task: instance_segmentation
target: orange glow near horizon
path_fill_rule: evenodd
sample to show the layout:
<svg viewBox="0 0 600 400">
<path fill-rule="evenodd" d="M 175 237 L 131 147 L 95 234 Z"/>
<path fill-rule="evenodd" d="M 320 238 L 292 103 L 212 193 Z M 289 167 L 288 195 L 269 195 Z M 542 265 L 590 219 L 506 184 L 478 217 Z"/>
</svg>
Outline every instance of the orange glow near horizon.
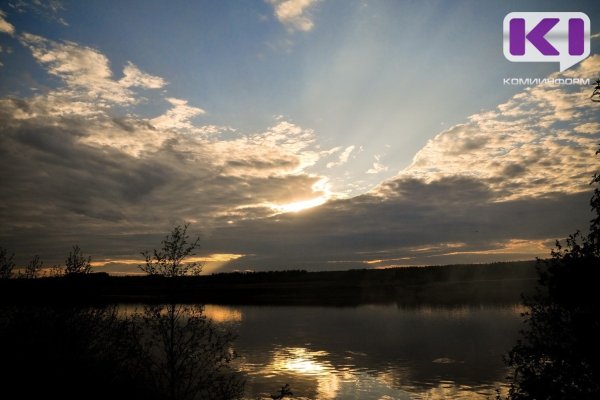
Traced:
<svg viewBox="0 0 600 400">
<path fill-rule="evenodd" d="M 533 256 L 547 254 L 552 246 L 548 244 L 552 243 L 552 239 L 534 240 L 512 239 L 504 243 L 499 243 L 498 248 L 486 250 L 455 251 L 442 254 L 439 256 L 470 254 L 480 255 L 498 254 L 509 254 L 513 253 L 524 254 L 530 254 Z"/>
<path fill-rule="evenodd" d="M 195 256 L 185 259 L 186 263 L 198 262 L 204 264 L 203 273 L 212 273 L 216 272 L 225 264 L 230 261 L 238 259 L 244 256 L 243 254 L 225 253 L 215 253 L 204 256 Z M 143 259 L 118 258 L 113 259 L 108 259 L 92 261 L 91 265 L 95 268 L 124 265 L 131 266 L 136 266 L 144 263 Z M 145 274 L 139 271 L 132 271 L 120 272 L 110 271 L 111 274 L 120 275 L 126 275 Z"/>
</svg>

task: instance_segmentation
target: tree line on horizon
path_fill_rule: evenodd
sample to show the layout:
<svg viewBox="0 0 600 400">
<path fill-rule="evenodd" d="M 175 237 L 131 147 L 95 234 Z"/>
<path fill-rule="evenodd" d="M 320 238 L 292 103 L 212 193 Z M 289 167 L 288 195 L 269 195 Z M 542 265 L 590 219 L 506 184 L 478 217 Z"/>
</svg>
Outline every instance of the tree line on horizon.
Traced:
<svg viewBox="0 0 600 400">
<path fill-rule="evenodd" d="M 143 263 L 137 267 L 148 275 L 158 275 L 166 277 L 173 277 L 190 275 L 197 276 L 202 272 L 203 266 L 202 262 L 186 262 L 185 259 L 195 255 L 194 250 L 200 247 L 200 236 L 191 238 L 187 232 L 190 224 L 186 223 L 175 226 L 171 231 L 161 242 L 161 249 L 146 250 L 140 253 L 145 258 Z M 88 274 L 92 272 L 91 257 L 84 255 L 80 247 L 76 244 L 69 253 L 63 266 L 55 264 L 45 269 L 44 264 L 39 255 L 34 255 L 24 268 L 17 273 L 14 272 L 16 265 L 14 258 L 14 253 L 9 253 L 7 249 L 0 246 L 0 279 L 20 278 L 27 279 L 33 279 L 39 277 L 44 271 L 44 276 L 58 277 L 63 276 Z"/>
</svg>

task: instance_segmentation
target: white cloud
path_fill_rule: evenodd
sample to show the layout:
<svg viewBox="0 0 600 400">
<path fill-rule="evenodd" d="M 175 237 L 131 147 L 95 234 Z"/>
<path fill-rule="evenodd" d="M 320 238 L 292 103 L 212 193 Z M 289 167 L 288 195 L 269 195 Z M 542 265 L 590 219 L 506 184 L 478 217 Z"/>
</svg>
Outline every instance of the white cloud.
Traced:
<svg viewBox="0 0 600 400">
<path fill-rule="evenodd" d="M 587 178 L 593 171 L 592 165 L 593 155 L 600 137 L 596 104 L 589 100 L 590 87 L 540 85 L 527 88 L 493 110 L 472 115 L 467 123 L 453 126 L 430 140 L 415 156 L 411 165 L 398 174 L 428 181 L 450 176 L 464 176 L 479 179 L 489 184 L 492 189 L 497 191 L 497 200 L 503 200 L 546 195 L 553 192 L 571 193 L 588 190 Z M 560 74 L 556 73 L 550 77 L 567 76 L 596 76 L 600 71 L 600 55 L 587 58 L 577 69 Z"/>
<path fill-rule="evenodd" d="M 291 31 L 297 30 L 302 31 L 310 31 L 314 25 L 309 11 L 312 6 L 320 0 L 266 0 L 274 7 L 274 14 L 278 21 L 287 27 Z"/>
<path fill-rule="evenodd" d="M 207 154 L 197 154 L 198 157 L 209 157 L 222 168 L 224 174 L 236 176 L 275 177 L 280 178 L 290 175 L 307 174 L 306 170 L 314 165 L 326 152 L 321 151 L 315 142 L 317 137 L 312 129 L 306 129 L 287 121 L 280 120 L 277 124 L 262 132 L 252 134 L 240 135 L 233 139 L 205 141 Z"/>
<path fill-rule="evenodd" d="M 128 62 L 123 71 L 124 76 L 119 82 L 122 86 L 127 87 L 132 87 L 134 86 L 151 89 L 158 89 L 163 87 L 166 85 L 166 81 L 160 77 L 151 75 L 143 72 L 136 66 L 132 63 Z"/>
<path fill-rule="evenodd" d="M 388 167 L 380 163 L 381 156 L 379 155 L 375 155 L 374 158 L 375 160 L 372 167 L 368 170 L 367 171 L 368 174 L 376 174 L 387 171 Z"/>
<path fill-rule="evenodd" d="M 192 118 L 207 113 L 202 109 L 197 107 L 189 106 L 187 101 L 185 100 L 174 98 L 167 98 L 166 100 L 173 106 L 164 114 L 150 120 L 151 123 L 156 127 L 160 129 L 192 130 L 194 127 L 191 121 Z"/>
<path fill-rule="evenodd" d="M 339 156 L 338 160 L 334 162 L 330 162 L 325 166 L 328 168 L 332 168 L 338 166 L 340 166 L 348 162 L 349 158 L 355 147 L 356 146 L 352 145 L 346 148 Z"/>
<path fill-rule="evenodd" d="M 21 42 L 29 48 L 35 58 L 42 66 L 46 67 L 49 73 L 62 79 L 66 84 L 66 88 L 62 89 L 67 97 L 76 98 L 82 101 L 89 101 L 105 106 L 116 104 L 126 105 L 136 103 L 135 95 L 130 88 L 135 86 L 145 88 L 162 88 L 166 83 L 162 78 L 146 74 L 130 62 L 124 67 L 124 77 L 119 81 L 114 79 L 108 58 L 98 50 L 71 42 L 56 42 L 33 34 L 25 33 L 21 35 Z"/>
<path fill-rule="evenodd" d="M 0 32 L 12 35 L 14 34 L 15 30 L 14 26 L 5 19 L 6 15 L 1 9 L 0 12 Z"/>
<path fill-rule="evenodd" d="M 262 147 L 269 151 L 278 153 L 282 152 L 298 155 L 299 159 L 297 170 L 301 171 L 315 164 L 320 158 L 320 150 L 315 146 L 316 136 L 314 130 L 303 128 L 295 124 L 285 121 L 281 121 L 276 125 L 271 127 L 265 132 L 249 136 L 248 140 L 255 146 Z"/>
<path fill-rule="evenodd" d="M 579 133 L 592 134 L 598 135 L 600 132 L 600 123 L 596 122 L 591 122 L 593 123 L 585 123 L 575 127 L 574 130 Z"/>
<path fill-rule="evenodd" d="M 165 99 L 171 106 L 163 114 L 152 118 L 140 118 L 133 114 L 118 118 L 111 115 L 110 108 L 112 104 L 123 105 L 135 104 L 138 100 L 132 88 L 159 89 L 167 83 L 161 78 L 143 72 L 130 61 L 124 68 L 123 77 L 119 80 L 114 79 L 108 58 L 98 50 L 69 42 L 60 43 L 30 34 L 22 34 L 21 41 L 29 48 L 36 59 L 50 74 L 60 77 L 64 83 L 63 87 L 26 99 L 22 107 L 12 107 L 11 121 L 35 121 L 39 124 L 55 124 L 58 119 L 67 117 L 71 121 L 80 121 L 81 129 L 76 141 L 81 144 L 111 151 L 117 151 L 140 160 L 161 151 L 166 147 L 192 163 L 202 163 L 203 167 L 217 170 L 217 175 L 237 178 L 241 176 L 254 179 L 274 179 L 276 185 L 293 176 L 293 180 L 304 179 L 311 184 L 297 190 L 298 197 L 310 197 L 312 192 L 311 185 L 321 177 L 306 174 L 306 169 L 314 165 L 324 154 L 315 141 L 315 132 L 286 121 L 280 115 L 276 119 L 278 123 L 262 132 L 242 134 L 229 127 L 196 124 L 193 119 L 206 113 L 204 109 L 190 105 L 187 100 L 171 97 Z M 259 207 L 267 201 L 277 203 L 294 200 L 294 191 L 290 190 L 281 198 L 270 196 L 244 201 L 244 206 Z M 223 132 L 231 132 L 227 140 L 219 139 Z M 352 149 L 347 149 L 341 157 L 345 159 Z"/>
</svg>

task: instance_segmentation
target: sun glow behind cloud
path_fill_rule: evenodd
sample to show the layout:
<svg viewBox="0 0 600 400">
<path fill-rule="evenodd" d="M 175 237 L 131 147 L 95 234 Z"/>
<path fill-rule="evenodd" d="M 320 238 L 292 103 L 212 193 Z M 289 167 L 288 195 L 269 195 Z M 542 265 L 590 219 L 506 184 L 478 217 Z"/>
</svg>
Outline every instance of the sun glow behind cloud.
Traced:
<svg viewBox="0 0 600 400">
<path fill-rule="evenodd" d="M 277 213 L 281 213 L 298 212 L 325 204 L 333 196 L 328 179 L 323 177 L 312 186 L 312 191 L 315 193 L 324 193 L 320 196 L 305 200 L 294 201 L 289 203 L 280 204 L 276 204 L 269 206 Z"/>
<path fill-rule="evenodd" d="M 298 212 L 315 207 L 319 206 L 325 203 L 327 199 L 324 195 L 316 198 L 308 200 L 301 201 L 280 205 L 275 205 L 271 207 L 276 211 L 282 213 L 294 212 Z"/>
</svg>

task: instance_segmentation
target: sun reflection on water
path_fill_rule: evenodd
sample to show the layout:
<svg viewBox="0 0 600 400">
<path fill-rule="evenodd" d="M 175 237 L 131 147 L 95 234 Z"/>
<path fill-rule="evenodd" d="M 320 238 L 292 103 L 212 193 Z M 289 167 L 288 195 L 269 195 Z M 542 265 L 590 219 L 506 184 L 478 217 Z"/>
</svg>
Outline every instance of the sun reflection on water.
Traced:
<svg viewBox="0 0 600 400">
<path fill-rule="evenodd" d="M 335 356 L 324 350 L 314 350 L 304 347 L 276 347 L 271 353 L 271 361 L 264 365 L 246 365 L 245 372 L 260 381 L 263 386 L 266 382 L 262 382 L 265 378 L 272 383 L 274 389 L 281 383 L 289 383 L 295 391 L 294 399 L 335 399 L 353 397 L 357 395 L 364 395 L 369 398 L 409 399 L 408 395 L 404 392 L 389 387 L 387 382 L 372 371 L 363 370 L 354 365 L 350 359 L 346 365 L 334 366 L 330 360 Z M 261 393 L 261 399 L 270 399 L 269 393 Z"/>
<path fill-rule="evenodd" d="M 307 377 L 311 377 L 316 380 L 316 384 L 317 398 L 324 399 L 332 399 L 336 398 L 340 385 L 340 379 L 336 374 L 336 370 L 327 359 L 329 353 L 325 351 L 317 351 L 306 348 L 298 347 L 282 347 L 275 350 L 272 355 L 272 362 L 264 368 L 275 374 L 289 374 L 298 376 L 300 378 Z"/>
<path fill-rule="evenodd" d="M 276 346 L 270 353 L 270 361 L 264 364 L 256 364 L 244 363 L 243 369 L 261 388 L 272 387 L 274 391 L 284 383 L 289 383 L 294 393 L 294 398 L 299 400 L 318 399 L 345 399 L 354 398 L 378 400 L 391 400 L 426 399 L 431 400 L 454 399 L 482 400 L 489 399 L 495 388 L 499 388 L 504 396 L 507 392 L 507 387 L 502 385 L 479 388 L 459 384 L 450 380 L 434 379 L 430 381 L 414 381 L 406 365 L 397 364 L 381 370 L 370 370 L 359 367 L 355 357 L 367 357 L 368 355 L 360 352 L 346 351 L 342 358 L 323 350 L 313 350 L 307 347 L 290 347 Z M 445 359 L 433 359 L 431 363 L 451 364 Z M 260 393 L 259 399 L 270 399 L 270 393 Z M 335 363 L 335 359 L 344 360 L 343 364 Z"/>
<path fill-rule="evenodd" d="M 242 314 L 240 310 L 231 307 L 227 307 L 218 305 L 205 305 L 204 308 L 204 315 L 208 318 L 218 323 L 231 322 L 240 322 L 242 319 Z"/>
<path fill-rule="evenodd" d="M 300 374 L 313 375 L 322 375 L 324 372 L 333 370 L 333 367 L 328 363 L 324 361 L 319 361 L 319 358 L 327 357 L 329 353 L 325 351 L 311 351 L 305 348 L 284 348 L 274 352 L 273 361 L 270 367 L 275 371 L 287 371 Z"/>
<path fill-rule="evenodd" d="M 238 351 L 237 367 L 247 376 L 245 400 L 270 399 L 284 384 L 289 384 L 295 399 L 341 399 L 381 400 L 428 399 L 432 400 L 451 399 L 486 400 L 494 397 L 497 388 L 505 396 L 508 388 L 504 382 L 491 379 L 484 380 L 470 379 L 475 373 L 468 371 L 481 363 L 480 359 L 449 340 L 445 328 L 450 327 L 452 332 L 465 333 L 464 326 L 473 328 L 486 327 L 493 319 L 517 320 L 521 307 L 511 307 L 489 310 L 477 307 L 445 309 L 433 307 L 422 307 L 417 310 L 386 307 L 364 306 L 358 309 L 338 312 L 344 317 L 361 318 L 377 315 L 387 324 L 397 319 L 393 336 L 382 335 L 379 342 L 362 332 L 364 341 L 352 340 L 358 332 L 324 329 L 316 333 L 304 331 L 305 325 L 294 325 L 286 329 L 263 330 L 259 336 L 250 337 Z M 253 326 L 253 332 L 257 329 L 253 322 L 260 321 L 260 327 L 271 326 L 270 322 L 280 321 L 284 313 L 277 309 L 251 308 L 251 313 L 241 308 L 239 314 L 230 312 L 238 308 L 219 306 L 207 309 L 214 319 L 225 322 L 235 320 L 242 326 Z M 311 314 L 320 311 L 329 318 L 332 310 L 311 310 Z M 314 322 L 308 318 L 305 324 Z M 262 319 L 269 314 L 270 320 Z M 311 343 L 300 341 L 309 339 Z M 482 358 L 486 363 L 489 357 Z"/>
</svg>

